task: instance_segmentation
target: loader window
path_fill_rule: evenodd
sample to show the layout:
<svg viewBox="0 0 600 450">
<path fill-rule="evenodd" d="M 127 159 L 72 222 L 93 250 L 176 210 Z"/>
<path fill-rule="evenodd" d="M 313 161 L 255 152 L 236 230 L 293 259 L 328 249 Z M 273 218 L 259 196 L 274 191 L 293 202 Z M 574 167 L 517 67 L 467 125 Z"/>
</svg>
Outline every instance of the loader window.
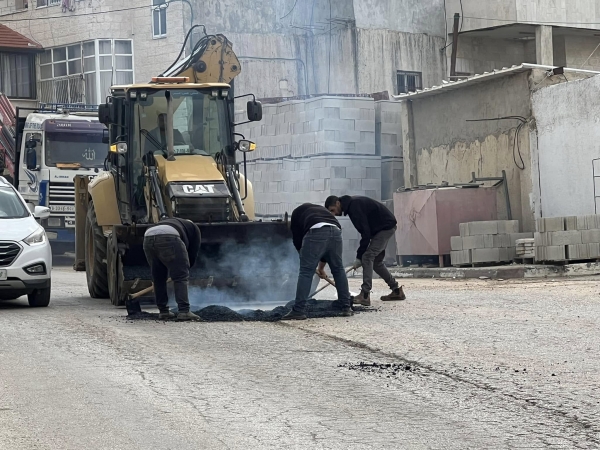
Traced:
<svg viewBox="0 0 600 450">
<path fill-rule="evenodd" d="M 183 154 L 213 156 L 222 151 L 232 154 L 232 142 L 231 129 L 227 113 L 227 106 L 226 99 L 221 97 L 213 97 L 210 92 L 195 90 L 171 90 L 173 101 L 173 139 L 176 154 Z M 167 150 L 166 125 L 167 102 L 165 96 L 165 90 L 149 92 L 148 98 L 139 102 L 139 112 L 138 116 L 143 153 L 165 154 Z"/>
</svg>

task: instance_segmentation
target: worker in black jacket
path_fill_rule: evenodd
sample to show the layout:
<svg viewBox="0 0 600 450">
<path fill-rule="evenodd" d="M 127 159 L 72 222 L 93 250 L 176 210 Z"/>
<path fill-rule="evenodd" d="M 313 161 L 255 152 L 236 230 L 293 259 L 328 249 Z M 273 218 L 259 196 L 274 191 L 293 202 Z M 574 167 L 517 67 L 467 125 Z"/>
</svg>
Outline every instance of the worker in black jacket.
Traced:
<svg viewBox="0 0 600 450">
<path fill-rule="evenodd" d="M 175 297 L 178 307 L 177 320 L 187 320 L 202 321 L 200 317 L 190 311 L 190 305 L 188 295 L 188 284 L 190 268 L 194 266 L 197 259 L 200 247 L 201 235 L 199 228 L 189 220 L 177 218 L 170 218 L 161 221 L 157 224 L 149 227 L 145 233 L 143 246 L 146 257 L 151 268 L 152 277 L 156 301 L 159 312 L 159 318 L 163 320 L 176 318 L 174 314 L 170 312 L 168 306 L 167 281 L 169 274 L 174 284 Z"/>
<path fill-rule="evenodd" d="M 300 270 L 297 285 L 296 299 L 292 311 L 281 319 L 286 320 L 306 320 L 306 305 L 311 288 L 312 280 L 316 269 L 321 279 L 326 276 L 324 271 L 325 263 L 329 264 L 334 279 L 343 316 L 349 316 L 353 315 L 347 277 L 344 270 L 342 259 L 343 244 L 340 223 L 323 206 L 306 203 L 295 209 L 291 216 L 291 229 L 293 237 L 293 243 L 300 256 Z"/>
<path fill-rule="evenodd" d="M 357 253 L 354 268 L 363 267 L 363 282 L 359 296 L 353 298 L 353 303 L 367 306 L 371 305 L 370 294 L 372 287 L 373 270 L 388 284 L 392 291 L 390 295 L 382 296 L 380 300 L 389 301 L 405 300 L 405 296 L 402 288 L 393 277 L 383 262 L 387 245 L 397 228 L 397 221 L 393 214 L 381 203 L 370 198 L 361 196 L 329 196 L 326 201 L 325 207 L 336 216 L 347 215 L 361 236 L 361 240 Z"/>
</svg>

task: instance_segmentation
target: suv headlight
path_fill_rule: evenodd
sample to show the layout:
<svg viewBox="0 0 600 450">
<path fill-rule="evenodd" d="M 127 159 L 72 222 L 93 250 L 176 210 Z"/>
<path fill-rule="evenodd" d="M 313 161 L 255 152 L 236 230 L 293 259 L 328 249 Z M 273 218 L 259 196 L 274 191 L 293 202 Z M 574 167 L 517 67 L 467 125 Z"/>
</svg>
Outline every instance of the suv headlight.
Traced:
<svg viewBox="0 0 600 450">
<path fill-rule="evenodd" d="M 39 245 L 45 243 L 47 239 L 46 234 L 44 228 L 40 227 L 38 229 L 22 241 L 31 246 Z"/>
</svg>

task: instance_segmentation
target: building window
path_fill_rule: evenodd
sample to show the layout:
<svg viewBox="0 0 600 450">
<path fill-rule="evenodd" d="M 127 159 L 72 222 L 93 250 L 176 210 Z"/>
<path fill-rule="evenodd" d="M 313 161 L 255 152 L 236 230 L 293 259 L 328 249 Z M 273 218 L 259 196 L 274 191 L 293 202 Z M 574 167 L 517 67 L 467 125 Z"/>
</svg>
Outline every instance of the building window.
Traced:
<svg viewBox="0 0 600 450">
<path fill-rule="evenodd" d="M 131 40 L 121 40 L 99 39 L 46 50 L 40 57 L 40 101 L 48 103 L 75 103 L 100 104 L 110 93 L 110 86 L 117 84 L 130 84 L 134 82 L 133 65 L 133 46 Z"/>
<path fill-rule="evenodd" d="M 168 5 L 165 0 L 152 0 L 152 18 L 153 34 L 153 38 L 159 38 L 166 37 L 167 33 L 167 15 L 166 13 Z"/>
<path fill-rule="evenodd" d="M 397 80 L 398 94 L 403 94 L 417 91 L 422 89 L 422 72 L 397 71 Z"/>
<path fill-rule="evenodd" d="M 14 53 L 0 53 L 0 91 L 9 97 L 14 98 L 32 99 L 36 97 L 35 92 L 35 73 L 34 56 L 26 54 Z"/>
<path fill-rule="evenodd" d="M 24 10 L 28 9 L 29 0 L 15 0 L 15 10 L 19 11 L 20 10 Z"/>
<path fill-rule="evenodd" d="M 37 0 L 37 6 L 38 8 L 42 7 L 51 6 L 56 6 L 61 5 L 61 0 Z"/>
</svg>

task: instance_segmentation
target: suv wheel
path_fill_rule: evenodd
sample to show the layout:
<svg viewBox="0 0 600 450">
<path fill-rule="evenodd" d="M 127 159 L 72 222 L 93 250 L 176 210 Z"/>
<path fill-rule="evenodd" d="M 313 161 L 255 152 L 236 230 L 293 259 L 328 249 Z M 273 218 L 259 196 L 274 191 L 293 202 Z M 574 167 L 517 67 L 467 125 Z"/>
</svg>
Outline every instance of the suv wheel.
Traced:
<svg viewBox="0 0 600 450">
<path fill-rule="evenodd" d="M 30 307 L 46 307 L 50 304 L 51 288 L 50 286 L 47 288 L 37 289 L 32 292 L 34 293 L 28 294 L 28 301 Z"/>
</svg>

